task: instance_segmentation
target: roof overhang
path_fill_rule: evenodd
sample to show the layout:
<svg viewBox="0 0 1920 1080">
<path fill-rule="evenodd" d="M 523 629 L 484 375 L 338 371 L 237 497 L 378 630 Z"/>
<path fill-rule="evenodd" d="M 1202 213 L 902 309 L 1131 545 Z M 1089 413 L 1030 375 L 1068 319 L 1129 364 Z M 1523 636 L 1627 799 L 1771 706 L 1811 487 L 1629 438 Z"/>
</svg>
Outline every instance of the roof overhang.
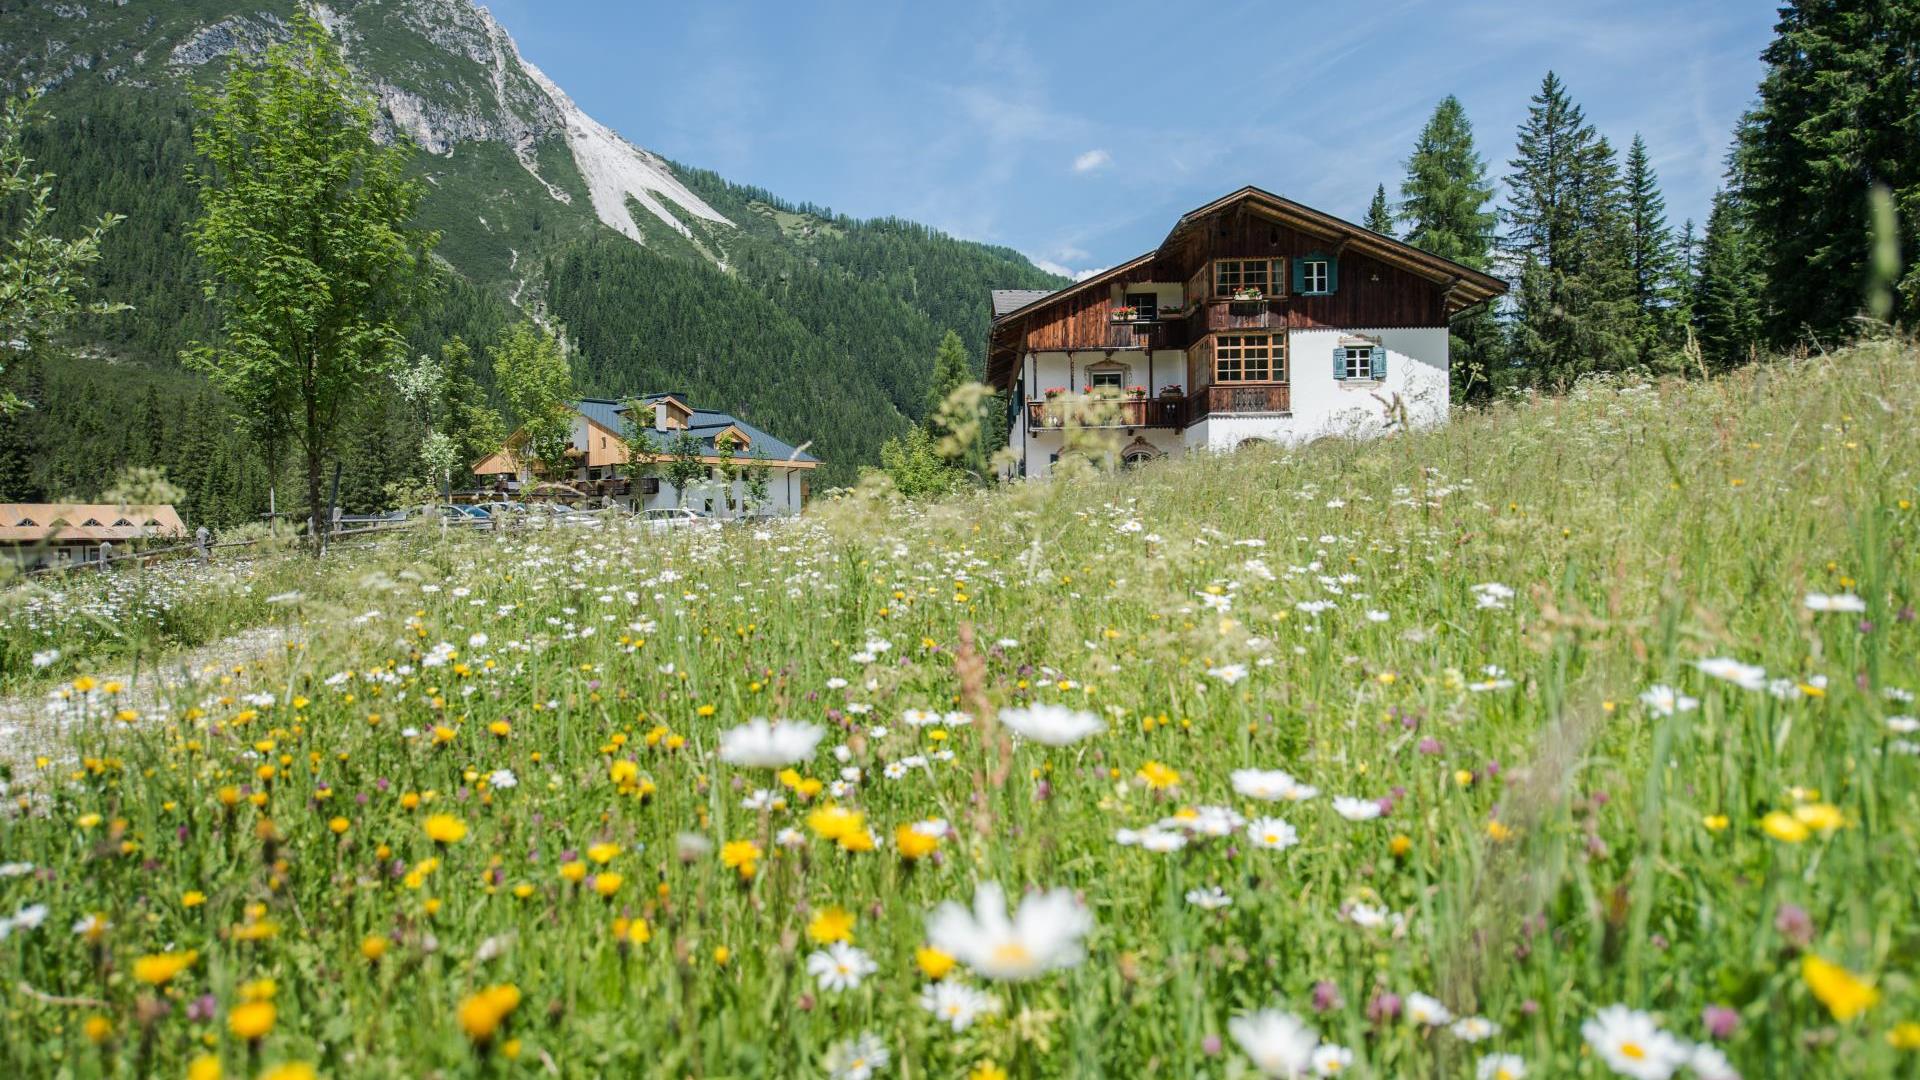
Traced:
<svg viewBox="0 0 1920 1080">
<path fill-rule="evenodd" d="M 988 354 L 990 383 L 996 347 L 1001 345 L 1003 334 L 1021 319 L 1088 290 L 1107 285 L 1154 261 L 1200 223 L 1244 201 L 1252 212 L 1305 233 L 1321 237 L 1341 252 L 1354 251 L 1424 278 L 1445 289 L 1446 314 L 1451 317 L 1506 293 L 1507 283 L 1491 275 L 1277 195 L 1254 186 L 1247 186 L 1183 214 L 1158 248 L 1030 302 L 991 320 Z"/>
</svg>

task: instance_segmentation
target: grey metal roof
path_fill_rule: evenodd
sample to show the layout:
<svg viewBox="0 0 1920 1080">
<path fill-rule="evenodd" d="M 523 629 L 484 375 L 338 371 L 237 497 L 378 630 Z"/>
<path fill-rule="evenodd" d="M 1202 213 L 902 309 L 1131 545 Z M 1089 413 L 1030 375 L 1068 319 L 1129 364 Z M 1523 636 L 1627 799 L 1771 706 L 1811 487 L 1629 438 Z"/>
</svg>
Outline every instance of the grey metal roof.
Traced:
<svg viewBox="0 0 1920 1080">
<path fill-rule="evenodd" d="M 745 432 L 753 448 L 759 448 L 773 464 L 790 459 L 805 462 L 819 462 L 816 457 L 728 413 L 695 408 L 688 422 L 688 431 L 701 440 L 705 453 L 715 452 L 714 438 L 731 425 Z M 615 433 L 624 434 L 627 428 L 625 400 L 584 399 L 573 403 L 575 408 L 593 422 Z M 657 393 L 638 397 L 641 402 L 654 402 L 670 395 L 685 403 L 684 395 Z"/>
<path fill-rule="evenodd" d="M 991 294 L 993 318 L 998 318 L 1052 294 L 1053 290 L 1013 289 L 1015 290 L 992 290 Z"/>
</svg>

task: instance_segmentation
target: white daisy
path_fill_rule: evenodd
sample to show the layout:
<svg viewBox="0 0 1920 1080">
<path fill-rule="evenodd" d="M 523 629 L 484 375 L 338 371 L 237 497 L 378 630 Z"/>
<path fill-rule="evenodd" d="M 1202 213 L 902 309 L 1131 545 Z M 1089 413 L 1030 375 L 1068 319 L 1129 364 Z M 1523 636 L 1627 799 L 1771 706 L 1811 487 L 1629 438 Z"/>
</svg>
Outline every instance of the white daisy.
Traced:
<svg viewBox="0 0 1920 1080">
<path fill-rule="evenodd" d="M 1236 1017 L 1229 1021 L 1229 1032 L 1237 1044 L 1264 1076 L 1275 1078 L 1300 1077 L 1313 1066 L 1313 1055 L 1318 1043 L 1317 1032 L 1294 1014 L 1274 1009 L 1264 1009 L 1249 1015 Z"/>
<path fill-rule="evenodd" d="M 807 961 L 807 968 L 824 990 L 841 991 L 856 988 L 866 976 L 877 970 L 877 965 L 866 952 L 842 940 L 810 954 Z"/>
<path fill-rule="evenodd" d="M 1618 1004 L 1607 1007 L 1581 1025 L 1582 1036 L 1595 1052 L 1616 1074 L 1636 1080 L 1666 1080 L 1689 1061 L 1691 1049 L 1686 1043 L 1662 1030 L 1649 1014 Z"/>
</svg>

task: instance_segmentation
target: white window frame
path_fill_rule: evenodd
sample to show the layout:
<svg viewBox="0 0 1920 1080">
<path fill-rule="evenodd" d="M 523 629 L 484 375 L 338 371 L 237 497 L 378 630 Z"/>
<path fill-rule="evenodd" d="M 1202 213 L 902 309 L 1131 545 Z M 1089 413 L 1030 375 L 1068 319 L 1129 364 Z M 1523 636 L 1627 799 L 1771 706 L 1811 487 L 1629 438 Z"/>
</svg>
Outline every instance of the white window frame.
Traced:
<svg viewBox="0 0 1920 1080">
<path fill-rule="evenodd" d="M 1372 345 L 1343 345 L 1344 374 L 1343 378 L 1347 380 L 1372 380 L 1371 367 Z"/>
<path fill-rule="evenodd" d="M 1114 368 L 1096 369 L 1087 371 L 1088 385 L 1094 389 L 1110 388 L 1116 390 L 1124 390 L 1126 372 L 1123 368 Z"/>
<path fill-rule="evenodd" d="M 1323 259 L 1302 260 L 1302 292 L 1306 294 L 1325 294 L 1329 292 L 1329 260 Z"/>
</svg>

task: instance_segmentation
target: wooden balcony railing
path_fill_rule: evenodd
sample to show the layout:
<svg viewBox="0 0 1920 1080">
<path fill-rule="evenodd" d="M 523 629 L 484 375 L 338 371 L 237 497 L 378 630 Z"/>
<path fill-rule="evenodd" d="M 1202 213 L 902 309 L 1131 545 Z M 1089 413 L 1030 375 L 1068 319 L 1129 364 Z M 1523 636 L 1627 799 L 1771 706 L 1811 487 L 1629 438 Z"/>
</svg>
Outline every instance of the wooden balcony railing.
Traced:
<svg viewBox="0 0 1920 1080">
<path fill-rule="evenodd" d="M 1191 420 L 1196 420 L 1212 414 L 1262 413 L 1284 413 L 1290 411 L 1290 387 L 1285 384 L 1228 384 L 1215 384 L 1197 392 L 1188 399 L 1192 403 Z"/>
<path fill-rule="evenodd" d="M 1027 414 L 1029 430 L 1037 431 L 1068 426 L 1122 428 L 1179 428 L 1185 425 L 1187 398 L 1154 398 L 1093 401 L 1083 398 L 1063 399 L 1028 401 Z"/>
</svg>

